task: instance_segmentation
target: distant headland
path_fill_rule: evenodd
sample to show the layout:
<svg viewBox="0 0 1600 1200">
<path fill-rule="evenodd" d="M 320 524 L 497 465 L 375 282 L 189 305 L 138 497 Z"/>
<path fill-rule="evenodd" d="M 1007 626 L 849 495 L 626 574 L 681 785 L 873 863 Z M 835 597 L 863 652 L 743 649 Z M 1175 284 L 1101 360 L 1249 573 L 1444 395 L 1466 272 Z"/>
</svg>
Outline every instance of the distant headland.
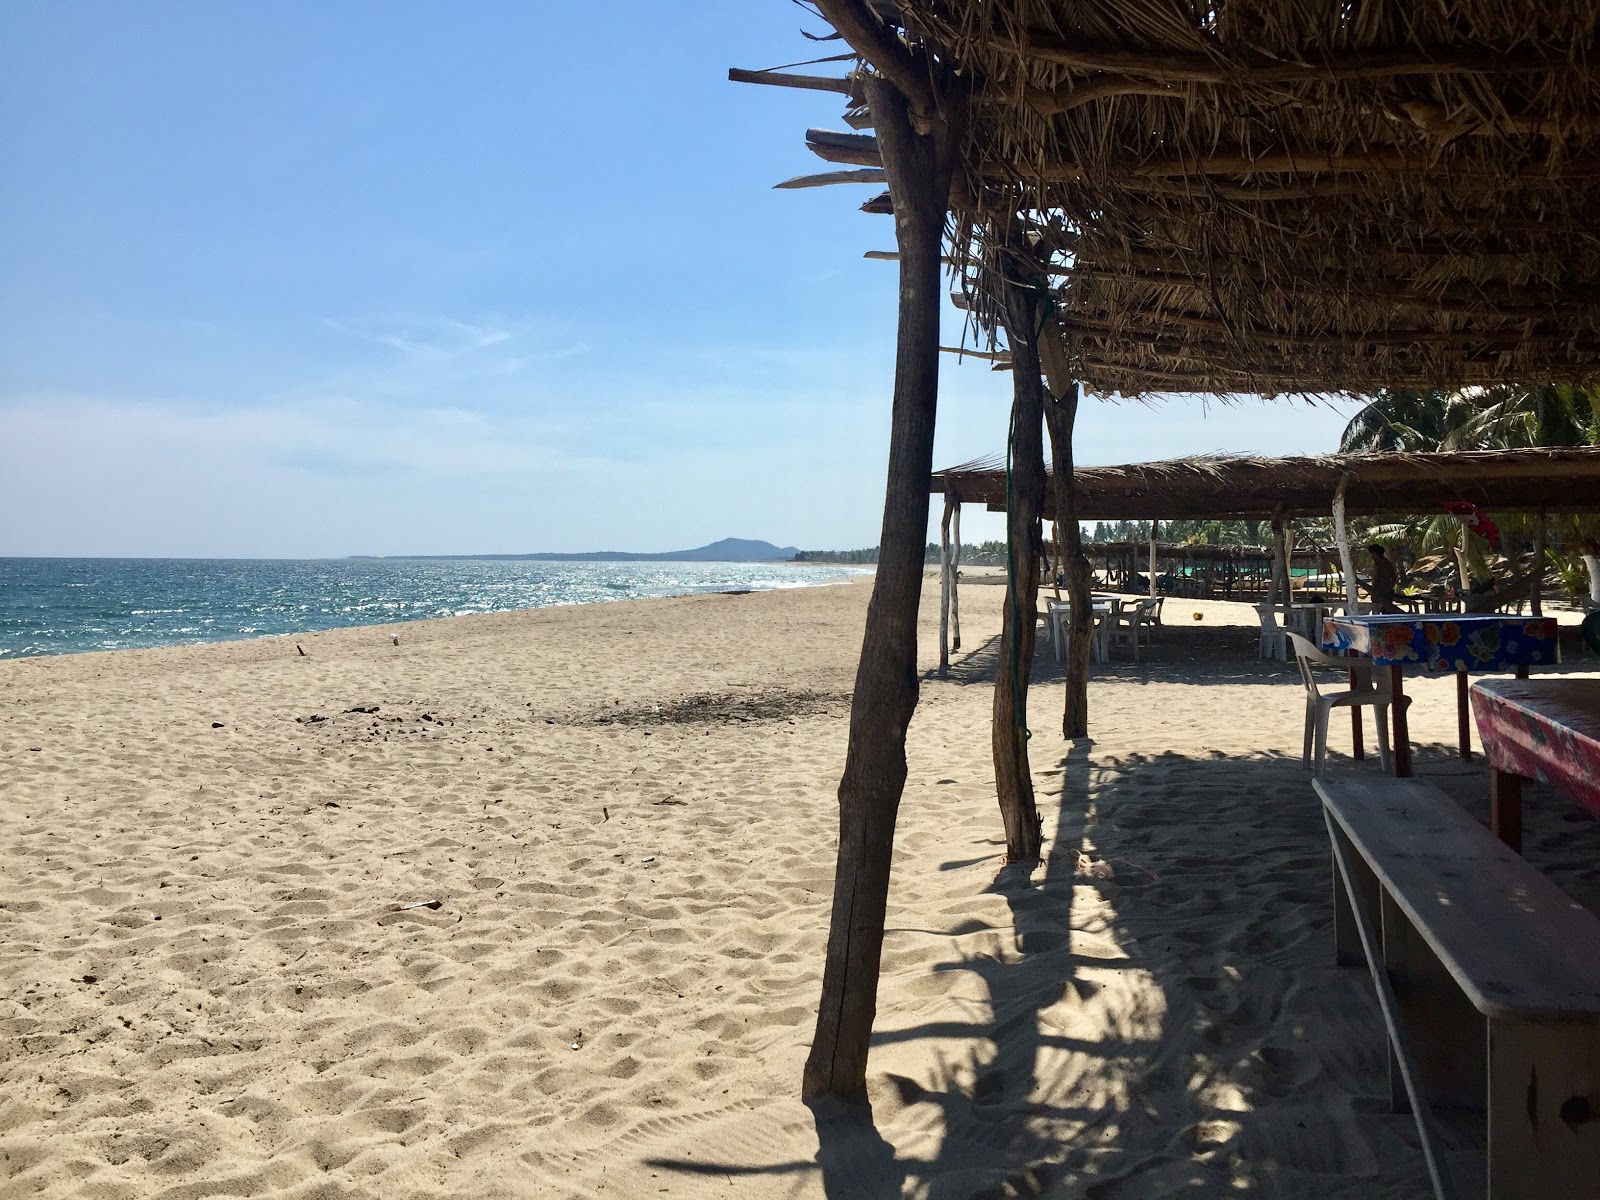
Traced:
<svg viewBox="0 0 1600 1200">
<path fill-rule="evenodd" d="M 399 555 L 379 556 L 361 555 L 349 556 L 356 559 L 469 560 L 520 561 L 664 561 L 721 562 L 756 562 L 793 561 L 800 552 L 794 547 L 780 547 L 766 541 L 728 538 L 692 549 L 658 552 L 599 551 L 562 553 L 497 553 L 442 555 Z"/>
</svg>

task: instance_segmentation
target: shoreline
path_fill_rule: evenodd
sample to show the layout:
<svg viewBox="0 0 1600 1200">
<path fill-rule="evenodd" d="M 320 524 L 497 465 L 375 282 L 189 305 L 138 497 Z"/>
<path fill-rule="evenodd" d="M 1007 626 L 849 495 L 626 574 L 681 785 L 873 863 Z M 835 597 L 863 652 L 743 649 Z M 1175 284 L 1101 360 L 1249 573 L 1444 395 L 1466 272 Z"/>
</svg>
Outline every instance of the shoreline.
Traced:
<svg viewBox="0 0 1600 1200">
<path fill-rule="evenodd" d="M 308 638 L 335 630 L 388 629 L 434 621 L 532 611 L 664 599 L 694 595 L 751 594 L 826 586 L 873 574 L 874 568 L 839 564 L 786 563 L 781 561 L 741 563 L 676 563 L 662 559 L 663 566 L 730 566 L 811 568 L 832 573 L 830 578 L 789 582 L 783 581 L 748 587 L 733 583 L 670 589 L 646 595 L 601 596 L 471 612 L 410 616 L 384 621 L 329 624 L 285 631 L 229 633 L 206 637 L 178 637 L 143 645 L 43 650 L 29 653 L 0 652 L 0 663 L 83 654 L 115 654 L 173 648 L 260 641 L 273 638 Z M 257 562 L 314 562 L 339 563 L 347 560 L 125 560 L 57 560 L 35 559 L 26 561 Z M 397 560 L 369 559 L 363 561 L 378 562 Z"/>
</svg>

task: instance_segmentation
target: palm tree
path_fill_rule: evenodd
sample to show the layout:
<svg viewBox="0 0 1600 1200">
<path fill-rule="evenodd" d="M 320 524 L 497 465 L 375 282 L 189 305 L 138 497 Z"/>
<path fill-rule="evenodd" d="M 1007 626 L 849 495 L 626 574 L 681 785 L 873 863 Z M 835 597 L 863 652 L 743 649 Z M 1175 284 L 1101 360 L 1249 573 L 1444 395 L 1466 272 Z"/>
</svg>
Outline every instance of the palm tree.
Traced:
<svg viewBox="0 0 1600 1200">
<path fill-rule="evenodd" d="M 1590 390 L 1569 385 L 1545 386 L 1521 386 L 1505 385 L 1473 393 L 1463 399 L 1471 407 L 1464 420 L 1453 427 L 1440 446 L 1449 449 L 1500 449 L 1600 444 L 1600 411 Z"/>
<path fill-rule="evenodd" d="M 1349 421 L 1341 439 L 1342 452 L 1368 452 L 1503 449 L 1548 446 L 1600 445 L 1600 389 L 1563 385 L 1500 385 L 1456 392 L 1393 389 L 1382 391 Z M 1407 538 L 1419 551 L 1446 550 L 1454 555 L 1464 590 L 1473 576 L 1486 571 L 1482 547 L 1453 518 L 1418 518 L 1404 527 Z M 1591 599 L 1600 603 L 1600 523 L 1591 518 L 1567 518 L 1567 543 L 1576 544 L 1589 573 Z M 1393 537 L 1402 527 L 1386 527 Z"/>
<path fill-rule="evenodd" d="M 1385 389 L 1351 418 L 1342 434 L 1340 450 L 1345 453 L 1371 453 L 1437 450 L 1472 414 L 1472 409 L 1459 394 L 1437 389 L 1421 391 L 1406 389 Z"/>
</svg>

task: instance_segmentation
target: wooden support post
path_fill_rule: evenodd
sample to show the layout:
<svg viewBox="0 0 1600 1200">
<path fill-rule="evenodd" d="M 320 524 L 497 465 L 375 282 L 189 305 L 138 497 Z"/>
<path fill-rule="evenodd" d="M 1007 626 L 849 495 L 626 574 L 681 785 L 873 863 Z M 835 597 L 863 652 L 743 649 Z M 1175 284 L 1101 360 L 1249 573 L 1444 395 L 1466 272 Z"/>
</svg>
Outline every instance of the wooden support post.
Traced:
<svg viewBox="0 0 1600 1200">
<path fill-rule="evenodd" d="M 940 531 L 940 617 L 939 634 L 940 656 L 938 672 L 941 679 L 948 678 L 950 645 L 949 635 L 952 575 L 950 538 L 953 504 L 953 496 L 947 491 L 945 495 Z"/>
<path fill-rule="evenodd" d="M 1150 526 L 1148 580 L 1148 596 L 1153 599 L 1158 595 L 1157 580 L 1157 544 L 1159 522 L 1153 519 Z"/>
<path fill-rule="evenodd" d="M 959 587 L 961 556 L 961 501 L 958 494 L 951 493 L 954 511 L 952 526 L 953 552 L 951 567 L 950 611 L 951 617 L 951 651 L 959 651 L 961 647 L 961 640 L 959 606 Z"/>
<path fill-rule="evenodd" d="M 1379 909 L 1383 960 L 1396 1001 L 1396 1018 L 1406 1032 L 1415 1079 L 1428 1103 L 1451 1108 L 1484 1109 L 1487 1080 L 1487 1034 L 1485 1018 L 1476 1010 L 1424 938 L 1394 899 L 1380 888 Z M 1410 1105 L 1390 1042 L 1391 1098 L 1396 1112 L 1409 1111 Z"/>
<path fill-rule="evenodd" d="M 1333 500 L 1332 511 L 1335 534 L 1345 585 L 1347 615 L 1358 615 L 1360 611 L 1357 577 L 1346 524 L 1345 499 L 1349 476 L 1340 477 Z M 1398 699 L 1394 709 L 1395 735 L 1396 775 L 1402 775 L 1400 764 L 1405 763 L 1404 777 L 1409 775 L 1410 759 L 1409 741 L 1402 743 L 1401 732 L 1405 722 L 1404 709 Z M 1356 758 L 1362 757 L 1361 707 L 1352 703 L 1350 710 L 1352 726 L 1353 752 Z M 1353 671 L 1350 685 L 1354 689 L 1356 682 Z"/>
<path fill-rule="evenodd" d="M 1463 668 L 1456 672 L 1456 700 L 1458 712 L 1458 751 L 1461 758 L 1469 760 L 1472 756 L 1470 726 L 1469 685 L 1469 675 Z"/>
<path fill-rule="evenodd" d="M 1026 283 L 1006 279 L 1001 288 L 1008 344 L 1012 355 L 1013 400 L 1010 435 L 1011 462 L 1007 501 L 1008 573 L 993 705 L 992 743 L 998 800 L 1005 826 L 1008 862 L 1033 861 L 1039 856 L 1041 834 L 1028 754 L 1027 695 L 1035 644 L 1045 477 L 1042 421 L 1045 388 L 1037 343 L 1041 294 Z"/>
<path fill-rule="evenodd" d="M 815 1036 L 804 1068 L 803 1097 L 862 1094 L 874 1018 L 897 812 L 906 776 L 905 735 L 918 699 L 916 624 L 923 578 L 938 381 L 941 243 L 964 106 L 959 95 L 946 97 L 947 112 L 925 133 L 915 132 L 905 96 L 881 77 L 870 75 L 863 81 L 890 182 L 899 252 L 899 318 L 886 497 L 877 568 L 854 689 L 846 762 L 839 787 L 840 831 L 832 911 Z"/>
<path fill-rule="evenodd" d="M 1283 537 L 1284 554 L 1281 570 L 1282 574 L 1283 594 L 1287 603 L 1293 604 L 1293 584 L 1292 561 L 1294 550 L 1294 527 L 1292 519 L 1285 519 Z M 1320 633 L 1312 640 L 1320 641 Z"/>
<path fill-rule="evenodd" d="M 1533 562 L 1530 601 L 1530 616 L 1537 618 L 1542 617 L 1542 588 L 1545 571 L 1546 545 L 1546 512 L 1541 508 L 1536 515 L 1533 548 Z"/>
<path fill-rule="evenodd" d="M 1345 497 L 1349 476 L 1342 476 L 1337 487 L 1332 507 L 1336 541 L 1345 582 L 1346 602 L 1347 615 L 1359 615 L 1361 611 L 1359 600 L 1357 577 L 1346 524 Z"/>
<path fill-rule="evenodd" d="M 1062 523 L 1070 615 L 1070 632 L 1067 648 L 1063 735 L 1068 741 L 1088 736 L 1088 681 L 1090 670 L 1094 616 L 1091 594 L 1091 566 L 1084 553 L 1073 476 L 1073 431 L 1079 400 L 1078 384 L 1069 382 L 1058 395 L 1053 383 L 1043 406 L 1051 443 L 1055 512 Z M 1054 336 L 1055 322 L 1047 324 L 1044 337 Z"/>
</svg>

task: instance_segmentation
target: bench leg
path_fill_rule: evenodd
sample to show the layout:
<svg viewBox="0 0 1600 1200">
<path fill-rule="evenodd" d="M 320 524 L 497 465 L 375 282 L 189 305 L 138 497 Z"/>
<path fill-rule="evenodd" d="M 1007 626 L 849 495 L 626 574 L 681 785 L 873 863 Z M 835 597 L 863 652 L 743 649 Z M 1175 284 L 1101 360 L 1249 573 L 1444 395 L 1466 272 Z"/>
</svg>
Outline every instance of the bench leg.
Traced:
<svg viewBox="0 0 1600 1200">
<path fill-rule="evenodd" d="M 1520 1025 L 1489 1023 L 1489 1200 L 1578 1200 L 1595 1196 L 1600 1179 L 1600 1028 L 1560 1024 Z"/>
<path fill-rule="evenodd" d="M 1407 1029 L 1400 1019 L 1399 1006 L 1383 963 L 1379 911 L 1360 890 L 1359 877 L 1354 874 L 1359 856 L 1353 852 L 1333 816 L 1324 808 L 1324 818 L 1329 831 L 1337 870 L 1352 901 L 1356 927 L 1388 1031 L 1392 1051 L 1391 1062 L 1409 1098 L 1420 1138 L 1421 1148 L 1437 1200 L 1446 1200 L 1450 1193 L 1440 1156 L 1436 1151 L 1437 1139 L 1421 1082 L 1413 1068 Z"/>
<path fill-rule="evenodd" d="M 1399 665 L 1391 665 L 1391 713 L 1393 725 L 1393 751 L 1395 775 L 1399 778 L 1410 778 L 1412 774 L 1412 758 L 1409 736 L 1407 706 L 1408 702 L 1403 690 L 1403 676 Z"/>
<path fill-rule="evenodd" d="M 1380 889 L 1376 876 L 1349 842 L 1342 829 L 1335 824 L 1330 829 L 1331 836 L 1340 842 L 1339 849 L 1333 852 L 1335 963 L 1339 966 L 1363 966 L 1365 961 L 1355 909 L 1339 867 L 1340 850 L 1350 865 L 1354 884 L 1363 892 L 1362 899 L 1367 911 L 1377 911 Z"/>
<path fill-rule="evenodd" d="M 1520 853 L 1522 841 L 1522 779 L 1516 775 L 1491 767 L 1490 782 L 1491 830 L 1498 838 L 1512 849 Z"/>
<path fill-rule="evenodd" d="M 1485 1022 L 1407 916 L 1386 892 L 1381 895 L 1379 906 L 1383 960 L 1395 998 L 1397 1019 L 1406 1031 L 1415 1078 L 1428 1102 L 1439 1106 L 1483 1110 L 1487 1081 L 1487 1044 Z M 1389 1052 L 1392 1099 L 1397 1113 L 1410 1109 L 1393 1042 Z"/>
</svg>

